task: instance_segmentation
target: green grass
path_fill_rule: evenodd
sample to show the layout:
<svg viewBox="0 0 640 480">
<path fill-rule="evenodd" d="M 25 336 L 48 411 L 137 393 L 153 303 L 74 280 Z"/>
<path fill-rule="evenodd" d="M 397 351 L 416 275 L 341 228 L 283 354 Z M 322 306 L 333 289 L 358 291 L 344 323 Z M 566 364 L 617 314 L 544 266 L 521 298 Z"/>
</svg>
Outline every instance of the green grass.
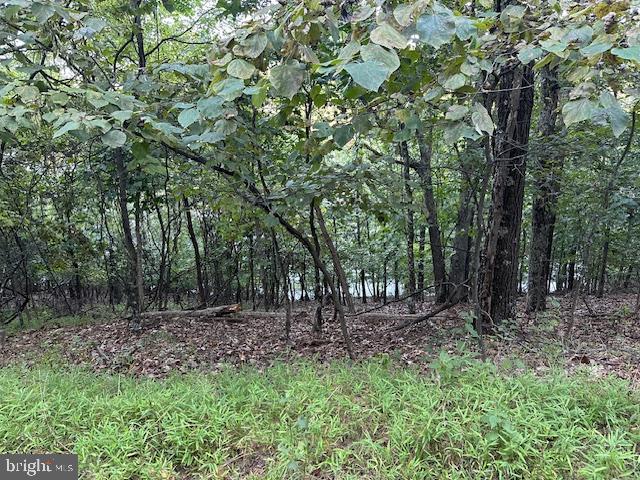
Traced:
<svg viewBox="0 0 640 480">
<path fill-rule="evenodd" d="M 434 375 L 403 369 L 384 359 L 351 366 L 346 363 L 278 365 L 261 372 L 255 369 L 231 369 L 215 375 L 193 374 L 161 381 L 139 380 L 121 376 L 95 374 L 75 368 L 45 365 L 32 369 L 13 367 L 0 370 L 0 452 L 46 451 L 79 453 L 82 478 L 111 479 L 221 478 L 456 479 L 599 479 L 640 478 L 640 397 L 623 382 L 611 379 L 595 380 L 585 375 L 564 376 L 560 371 L 540 378 L 527 373 L 517 375 L 499 371 L 493 367 L 442 356 Z"/>
</svg>

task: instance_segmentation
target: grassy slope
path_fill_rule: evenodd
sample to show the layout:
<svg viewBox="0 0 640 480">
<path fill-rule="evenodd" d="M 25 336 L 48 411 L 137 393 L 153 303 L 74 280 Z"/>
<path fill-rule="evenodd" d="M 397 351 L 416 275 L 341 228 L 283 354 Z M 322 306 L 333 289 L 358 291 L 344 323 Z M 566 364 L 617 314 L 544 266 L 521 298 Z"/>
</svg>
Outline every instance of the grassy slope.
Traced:
<svg viewBox="0 0 640 480">
<path fill-rule="evenodd" d="M 227 371 L 214 376 L 195 374 L 162 381 L 136 380 L 119 376 L 100 376 L 77 369 L 43 366 L 30 370 L 15 367 L 0 370 L 0 452 L 49 451 L 72 451 L 79 454 L 84 478 L 116 479 L 207 478 L 262 478 L 417 479 L 423 478 L 466 479 L 640 478 L 640 398 L 621 382 L 612 380 L 595 381 L 584 376 L 567 377 L 557 372 L 540 379 L 529 374 L 505 375 L 486 365 L 467 365 L 453 358 L 443 358 L 436 377 L 398 369 L 386 361 L 372 361 L 354 366 L 337 363 L 327 367 L 304 364 L 272 367 L 263 373 L 252 369 Z"/>
</svg>

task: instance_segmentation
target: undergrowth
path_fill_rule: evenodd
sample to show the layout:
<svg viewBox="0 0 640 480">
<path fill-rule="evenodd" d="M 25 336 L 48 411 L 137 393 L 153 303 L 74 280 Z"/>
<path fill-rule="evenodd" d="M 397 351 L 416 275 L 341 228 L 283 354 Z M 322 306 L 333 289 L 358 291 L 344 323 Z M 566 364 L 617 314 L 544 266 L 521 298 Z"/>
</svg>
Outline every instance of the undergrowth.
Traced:
<svg viewBox="0 0 640 480">
<path fill-rule="evenodd" d="M 162 381 L 143 380 L 113 375 L 98 375 L 77 368 L 41 365 L 32 369 L 13 367 L 0 370 L 0 452 L 73 452 L 79 454 L 82 479 L 252 478 L 257 479 L 309 478 L 364 479 L 597 479 L 640 478 L 640 398 L 625 383 L 612 379 L 595 380 L 585 375 L 566 376 L 559 371 L 540 378 L 529 373 L 507 374 L 491 366 L 442 355 L 432 375 L 404 369 L 385 359 L 350 365 L 346 363 L 278 365 L 261 372 L 256 369 L 229 369 L 218 374 L 191 374 Z"/>
</svg>

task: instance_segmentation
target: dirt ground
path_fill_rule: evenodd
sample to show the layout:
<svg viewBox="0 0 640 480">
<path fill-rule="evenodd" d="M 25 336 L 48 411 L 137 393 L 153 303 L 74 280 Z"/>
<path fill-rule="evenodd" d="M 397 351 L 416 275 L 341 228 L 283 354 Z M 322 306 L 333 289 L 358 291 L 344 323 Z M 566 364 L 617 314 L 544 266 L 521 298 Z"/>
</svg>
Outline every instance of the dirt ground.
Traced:
<svg viewBox="0 0 640 480">
<path fill-rule="evenodd" d="M 214 371 L 226 364 L 253 365 L 262 368 L 278 360 L 313 358 L 323 362 L 346 356 L 339 327 L 331 318 L 331 310 L 326 310 L 323 334 L 313 334 L 311 327 L 312 305 L 297 305 L 294 311 L 290 342 L 284 339 L 284 314 L 280 312 L 243 312 L 227 318 L 212 318 L 205 321 L 177 316 L 148 324 L 139 335 L 131 333 L 125 320 L 82 326 L 58 328 L 53 325 L 43 329 L 23 332 L 8 337 L 0 358 L 0 365 L 38 362 L 45 356 L 62 356 L 68 363 L 87 366 L 97 371 L 110 371 L 157 378 L 178 371 L 201 370 Z M 496 335 L 486 339 L 486 354 L 497 363 L 515 357 L 538 372 L 559 365 L 570 371 L 580 366 L 589 368 L 594 375 L 613 374 L 628 380 L 636 387 L 640 386 L 640 318 L 634 314 L 635 295 L 619 294 L 600 299 L 589 297 L 578 300 L 573 328 L 562 342 L 563 333 L 567 330 L 571 298 L 565 297 L 551 298 L 550 310 L 535 317 L 519 313 L 516 322 Z M 457 353 L 461 341 L 472 351 L 478 350 L 465 325 L 469 306 L 459 305 L 429 320 L 404 330 L 394 331 L 393 327 L 410 319 L 403 304 L 392 304 L 377 311 L 347 318 L 357 360 L 385 353 L 397 361 L 426 367 L 441 350 Z M 434 305 L 425 303 L 417 305 L 419 311 L 428 312 Z M 368 303 L 360 309 L 373 307 Z"/>
</svg>

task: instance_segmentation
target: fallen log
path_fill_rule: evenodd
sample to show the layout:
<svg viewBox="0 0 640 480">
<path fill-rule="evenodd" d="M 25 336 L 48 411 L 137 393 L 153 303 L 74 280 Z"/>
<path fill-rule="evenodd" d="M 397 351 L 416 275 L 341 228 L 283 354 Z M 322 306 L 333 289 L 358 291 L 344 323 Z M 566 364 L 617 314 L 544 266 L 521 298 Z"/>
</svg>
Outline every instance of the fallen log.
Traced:
<svg viewBox="0 0 640 480">
<path fill-rule="evenodd" d="M 191 318 L 204 321 L 210 319 L 224 316 L 240 312 L 242 308 L 240 304 L 232 304 L 206 308 L 198 310 L 179 310 L 153 311 L 145 312 L 141 314 L 142 319 L 149 321 L 168 319 L 174 319 Z"/>
</svg>

